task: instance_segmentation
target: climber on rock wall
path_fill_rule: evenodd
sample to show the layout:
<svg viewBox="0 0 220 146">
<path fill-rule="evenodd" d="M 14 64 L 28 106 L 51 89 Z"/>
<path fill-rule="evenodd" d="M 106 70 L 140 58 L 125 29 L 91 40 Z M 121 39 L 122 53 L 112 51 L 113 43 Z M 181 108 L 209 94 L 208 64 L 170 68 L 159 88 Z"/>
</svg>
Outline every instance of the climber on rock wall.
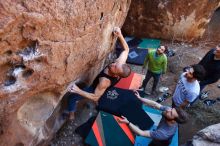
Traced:
<svg viewBox="0 0 220 146">
<path fill-rule="evenodd" d="M 130 75 L 131 71 L 130 67 L 126 64 L 127 56 L 128 58 L 129 48 L 123 36 L 119 27 L 115 27 L 113 31 L 114 36 L 118 37 L 123 48 L 124 49 L 116 60 L 105 67 L 98 75 L 95 79 L 90 87 L 84 89 L 80 89 L 76 84 L 74 84 L 69 88 L 69 92 L 71 92 L 72 93 L 68 100 L 68 104 L 69 116 L 70 119 L 74 119 L 74 116 L 76 101 L 80 100 L 84 97 L 93 101 L 97 102 L 99 99 L 107 89 L 114 86 L 122 78 L 128 77 Z"/>
</svg>

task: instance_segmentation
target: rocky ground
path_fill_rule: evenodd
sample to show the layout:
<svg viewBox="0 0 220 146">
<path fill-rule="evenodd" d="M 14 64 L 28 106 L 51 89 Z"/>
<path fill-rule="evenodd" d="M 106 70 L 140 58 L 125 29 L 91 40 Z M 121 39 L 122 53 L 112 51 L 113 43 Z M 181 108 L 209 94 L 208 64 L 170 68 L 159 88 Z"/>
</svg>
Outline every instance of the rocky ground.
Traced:
<svg viewBox="0 0 220 146">
<path fill-rule="evenodd" d="M 209 49 L 215 46 L 216 42 L 204 42 L 202 41 L 198 42 L 194 42 L 194 44 L 181 43 L 177 42 L 170 42 L 164 41 L 161 43 L 169 46 L 169 48 L 174 50 L 176 54 L 174 57 L 169 58 L 168 72 L 163 76 L 163 80 L 160 83 L 158 87 L 164 86 L 169 88 L 169 92 L 172 93 L 174 89 L 179 76 L 182 72 L 182 68 L 188 65 L 194 64 L 198 62 L 204 55 Z M 191 139 L 196 132 L 210 125 L 218 123 L 220 118 L 220 102 L 216 102 L 213 106 L 207 106 L 199 99 L 192 107 L 187 110 L 190 116 L 190 121 L 186 124 L 180 126 L 179 131 L 179 143 L 182 144 Z M 94 114 L 94 104 L 90 102 L 88 104 L 84 101 L 79 107 L 76 115 L 76 119 L 72 121 L 67 121 L 51 142 L 51 146 L 79 146 L 84 145 L 81 137 L 74 132 L 75 128 L 79 125 L 86 121 L 90 116 Z M 215 99 L 220 96 L 220 89 L 216 86 L 220 84 L 220 80 L 219 82 L 206 87 L 205 90 L 210 90 L 209 99 Z M 142 71 L 142 67 L 140 66 L 131 65 L 132 69 L 136 72 L 143 74 Z M 171 99 L 168 99 L 162 104 L 171 105 Z M 158 97 L 162 94 L 158 92 L 157 97 L 147 97 L 154 100 L 158 99 Z M 150 82 L 146 90 L 150 90 L 152 83 Z"/>
<path fill-rule="evenodd" d="M 94 102 L 93 104 L 92 102 L 87 100 L 82 100 L 77 106 L 76 117 L 74 120 L 67 120 L 65 124 L 63 126 L 58 132 L 53 139 L 50 144 L 50 146 L 85 146 L 85 145 L 82 138 L 77 134 L 76 134 L 74 130 L 80 125 L 87 121 L 89 118 L 90 117 L 96 114 Z"/>
</svg>

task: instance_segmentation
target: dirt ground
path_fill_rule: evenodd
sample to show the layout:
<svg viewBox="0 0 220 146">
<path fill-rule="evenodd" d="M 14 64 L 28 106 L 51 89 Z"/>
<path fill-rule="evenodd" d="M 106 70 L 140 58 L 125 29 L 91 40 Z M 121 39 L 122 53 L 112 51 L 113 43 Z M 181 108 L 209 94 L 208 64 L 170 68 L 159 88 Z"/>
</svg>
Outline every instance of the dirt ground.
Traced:
<svg viewBox="0 0 220 146">
<path fill-rule="evenodd" d="M 164 86 L 169 88 L 169 92 L 172 93 L 175 88 L 177 81 L 179 77 L 182 72 L 183 67 L 194 64 L 198 63 L 201 58 L 212 48 L 216 46 L 219 42 L 220 34 L 219 23 L 220 25 L 220 9 L 214 15 L 208 27 L 202 40 L 193 42 L 192 44 L 183 42 L 166 41 L 162 41 L 162 44 L 167 46 L 175 51 L 176 55 L 168 59 L 168 72 L 163 76 L 163 80 L 159 83 L 159 87 Z M 220 102 L 216 102 L 213 106 L 207 106 L 199 99 L 193 106 L 187 109 L 190 118 L 187 124 L 181 125 L 179 127 L 179 145 L 183 144 L 192 139 L 193 135 L 198 131 L 210 125 L 215 124 L 220 122 Z M 95 114 L 94 105 L 92 102 L 87 103 L 86 100 L 79 105 L 79 109 L 76 114 L 76 119 L 72 121 L 67 121 L 56 135 L 49 145 L 54 146 L 84 146 L 83 141 L 81 137 L 74 132 L 75 128 L 83 123 L 90 117 Z M 215 99 L 220 96 L 220 88 L 216 87 L 220 84 L 220 80 L 216 83 L 208 86 L 203 90 L 205 91 L 210 90 L 209 99 Z M 142 74 L 142 67 L 138 66 L 131 65 L 132 70 Z M 171 105 L 171 99 L 168 99 L 162 104 Z M 151 99 L 156 100 L 160 95 L 158 91 L 158 96 L 153 98 L 149 97 Z M 149 82 L 147 91 L 153 85 Z"/>
</svg>

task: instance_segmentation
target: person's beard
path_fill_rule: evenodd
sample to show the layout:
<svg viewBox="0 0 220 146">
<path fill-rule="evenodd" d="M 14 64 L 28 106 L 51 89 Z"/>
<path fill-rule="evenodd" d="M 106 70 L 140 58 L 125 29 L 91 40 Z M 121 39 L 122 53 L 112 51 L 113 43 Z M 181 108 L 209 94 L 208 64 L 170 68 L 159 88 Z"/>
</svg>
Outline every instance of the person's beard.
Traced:
<svg viewBox="0 0 220 146">
<path fill-rule="evenodd" d="M 220 56 L 220 51 L 215 50 L 213 53 L 217 56 Z"/>
<path fill-rule="evenodd" d="M 165 119 L 167 121 L 171 121 L 175 119 L 173 119 L 167 118 L 164 112 L 163 111 L 162 115 Z"/>
<path fill-rule="evenodd" d="M 170 119 L 165 116 L 164 117 L 166 121 L 173 121 L 175 119 Z"/>
</svg>

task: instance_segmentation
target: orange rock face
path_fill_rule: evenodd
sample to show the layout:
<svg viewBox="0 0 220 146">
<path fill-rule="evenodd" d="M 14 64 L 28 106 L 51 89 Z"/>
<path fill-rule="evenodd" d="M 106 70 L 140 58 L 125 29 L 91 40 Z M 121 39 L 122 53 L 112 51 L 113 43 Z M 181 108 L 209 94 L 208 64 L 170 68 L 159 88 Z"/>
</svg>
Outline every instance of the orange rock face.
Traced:
<svg viewBox="0 0 220 146">
<path fill-rule="evenodd" d="M 214 1 L 206 0 L 186 0 L 182 1 L 178 0 L 171 0 L 173 1 L 165 0 L 158 1 L 152 0 L 133 0 L 131 4 L 130 9 L 123 28 L 124 32 L 129 35 L 141 37 L 146 37 L 159 38 L 171 40 L 190 41 L 200 38 L 204 33 L 208 23 L 209 23 L 214 12 L 220 5 L 220 0 L 212 0 Z"/>
<path fill-rule="evenodd" d="M 124 22 L 130 4 L 130 0 L 114 0 L 110 1 L 100 0 L 63 0 L 47 1 L 43 0 L 33 1 L 19 1 L 5 0 L 0 2 L 0 98 L 0 145 L 8 146 L 15 145 L 41 145 L 46 144 L 56 130 L 61 126 L 62 122 L 56 116 L 61 107 L 60 102 L 66 91 L 66 88 L 69 83 L 77 79 L 91 81 L 101 68 L 106 57 L 113 49 L 115 41 L 112 35 L 113 26 L 121 26 Z"/>
</svg>

